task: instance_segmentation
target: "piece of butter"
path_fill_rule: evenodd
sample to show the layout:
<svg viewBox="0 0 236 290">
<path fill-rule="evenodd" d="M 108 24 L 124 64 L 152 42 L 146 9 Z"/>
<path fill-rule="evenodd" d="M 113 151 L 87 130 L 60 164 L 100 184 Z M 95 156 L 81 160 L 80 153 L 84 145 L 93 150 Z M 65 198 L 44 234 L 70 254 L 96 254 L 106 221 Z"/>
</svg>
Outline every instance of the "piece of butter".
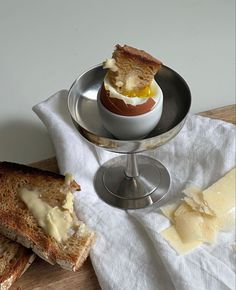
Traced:
<svg viewBox="0 0 236 290">
<path fill-rule="evenodd" d="M 222 215 L 233 208 L 235 205 L 235 197 L 236 185 L 235 187 L 236 179 L 236 171 L 234 167 L 232 170 L 227 173 L 227 174 L 212 185 L 203 191 L 203 198 L 206 203 L 210 209 L 214 212 L 215 215 Z"/>
<path fill-rule="evenodd" d="M 118 69 L 117 65 L 116 67 L 116 63 L 115 59 L 111 58 L 112 59 L 107 59 L 103 64 L 103 68 L 105 69 L 109 69 L 114 72 L 116 72 Z"/>
<path fill-rule="evenodd" d="M 71 214 L 73 211 L 73 205 L 74 197 L 72 193 L 73 192 L 68 191 L 66 194 L 66 196 L 63 203 L 62 208 L 65 209 L 67 209 Z"/>
<path fill-rule="evenodd" d="M 70 191 L 66 195 L 65 200 L 62 206 L 62 209 L 57 206 L 56 207 L 52 207 L 40 198 L 40 192 L 37 190 L 30 190 L 26 188 L 21 188 L 19 192 L 19 196 L 24 202 L 27 206 L 29 210 L 35 218 L 40 226 L 45 230 L 45 232 L 59 242 L 61 242 L 67 239 L 69 230 L 73 227 L 73 218 L 72 214 L 73 210 L 73 195 Z"/>
<path fill-rule="evenodd" d="M 161 234 L 168 242 L 177 252 L 179 254 L 185 254 L 191 251 L 200 245 L 201 245 L 201 241 L 196 241 L 185 243 L 183 243 L 174 226 L 170 226 L 170 227 L 161 232 Z"/>
<path fill-rule="evenodd" d="M 21 188 L 19 192 L 19 195 L 20 197 L 24 202 L 27 206 L 30 212 L 31 212 L 38 222 L 38 223 L 42 228 L 46 228 L 46 218 L 47 214 L 52 208 L 46 203 L 41 200 L 39 196 L 40 195 L 39 191 L 35 190 L 29 190 L 26 188 Z"/>
<path fill-rule="evenodd" d="M 125 84 L 121 81 L 120 80 L 116 81 L 115 86 L 116 84 L 116 87 L 120 88 Z"/>
<path fill-rule="evenodd" d="M 66 173 L 65 176 L 65 184 L 69 186 L 73 181 L 74 180 L 74 176 L 70 173 Z"/>
<path fill-rule="evenodd" d="M 135 90 L 140 81 L 137 75 L 129 75 L 126 80 L 125 85 L 125 89 L 126 91 L 130 91 Z"/>
<path fill-rule="evenodd" d="M 63 241 L 67 239 L 69 230 L 70 230 L 73 225 L 73 218 L 69 211 L 62 211 L 59 207 L 55 207 L 50 209 L 50 210 L 47 214 L 46 218 L 46 222 L 48 233 L 53 237 L 59 242 Z"/>
<path fill-rule="evenodd" d="M 77 236 L 79 237 L 84 236 L 88 233 L 88 229 L 86 225 L 82 222 L 81 222 L 78 228 L 77 232 Z"/>
</svg>

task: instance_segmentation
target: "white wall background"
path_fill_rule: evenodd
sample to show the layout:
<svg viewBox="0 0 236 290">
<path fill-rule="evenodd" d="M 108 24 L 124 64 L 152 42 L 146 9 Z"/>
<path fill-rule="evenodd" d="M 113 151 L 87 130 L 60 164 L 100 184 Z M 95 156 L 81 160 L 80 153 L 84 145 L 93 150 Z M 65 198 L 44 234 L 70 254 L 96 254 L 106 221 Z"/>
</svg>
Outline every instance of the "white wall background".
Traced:
<svg viewBox="0 0 236 290">
<path fill-rule="evenodd" d="M 143 0 L 99 0 L 66 0 L 40 0 L 0 0 L 0 160 L 5 160 L 21 162 L 31 162 L 46 158 L 54 155 L 53 147 L 44 127 L 31 110 L 32 106 L 46 98 L 62 88 L 69 88 L 74 79 L 84 70 L 110 56 L 115 44 L 128 44 L 147 51 L 181 74 L 186 80 L 191 88 L 193 99 L 192 112 L 197 112 L 235 103 L 235 4 L 233 0 L 181 0 L 177 1 Z"/>
</svg>

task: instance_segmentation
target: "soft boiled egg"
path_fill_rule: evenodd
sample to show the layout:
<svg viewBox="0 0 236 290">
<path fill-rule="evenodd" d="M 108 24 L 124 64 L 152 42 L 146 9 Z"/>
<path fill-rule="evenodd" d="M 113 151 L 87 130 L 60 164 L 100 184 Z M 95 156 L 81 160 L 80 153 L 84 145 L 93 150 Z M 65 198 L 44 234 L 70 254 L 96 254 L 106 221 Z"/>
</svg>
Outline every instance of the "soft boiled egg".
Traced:
<svg viewBox="0 0 236 290">
<path fill-rule="evenodd" d="M 100 96 L 102 104 L 110 111 L 116 114 L 126 116 L 135 116 L 143 114 L 148 112 L 152 110 L 155 106 L 158 103 L 161 91 L 154 78 L 149 87 L 144 88 L 143 90 L 137 91 L 123 91 L 119 92 L 116 88 L 113 87 L 109 80 L 108 74 L 104 80 L 102 87 L 101 86 Z"/>
</svg>

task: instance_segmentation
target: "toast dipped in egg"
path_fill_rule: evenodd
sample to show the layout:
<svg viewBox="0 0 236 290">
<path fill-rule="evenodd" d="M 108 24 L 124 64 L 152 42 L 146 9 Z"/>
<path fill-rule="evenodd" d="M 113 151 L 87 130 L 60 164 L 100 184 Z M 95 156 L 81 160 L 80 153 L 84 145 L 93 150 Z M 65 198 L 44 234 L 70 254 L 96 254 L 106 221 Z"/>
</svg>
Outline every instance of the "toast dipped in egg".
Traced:
<svg viewBox="0 0 236 290">
<path fill-rule="evenodd" d="M 158 85 L 155 80 L 154 77 L 161 67 L 162 62 L 152 56 L 144 51 L 125 45 L 124 46 L 116 45 L 116 46 L 111 59 L 107 59 L 103 65 L 103 69 L 108 69 L 101 91 L 101 103 L 110 111 L 117 114 L 127 116 L 134 116 L 146 113 L 154 107 L 158 98 Z"/>
</svg>

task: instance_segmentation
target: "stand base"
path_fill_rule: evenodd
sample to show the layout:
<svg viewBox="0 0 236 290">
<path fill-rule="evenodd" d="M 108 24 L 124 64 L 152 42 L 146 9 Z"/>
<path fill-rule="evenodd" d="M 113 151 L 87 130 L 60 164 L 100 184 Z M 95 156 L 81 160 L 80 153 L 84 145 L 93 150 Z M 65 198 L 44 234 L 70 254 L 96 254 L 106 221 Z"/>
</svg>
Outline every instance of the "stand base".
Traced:
<svg viewBox="0 0 236 290">
<path fill-rule="evenodd" d="M 143 208 L 149 206 L 163 198 L 168 191 L 170 186 L 170 175 L 167 169 L 163 165 L 163 164 L 156 160 L 147 156 L 142 155 L 138 155 L 137 159 L 139 175 L 135 177 L 128 177 L 125 172 L 126 168 L 127 156 L 122 156 L 116 157 L 108 161 L 100 167 L 96 174 L 94 181 L 95 188 L 99 197 L 112 206 L 124 209 L 134 209 Z"/>
</svg>

